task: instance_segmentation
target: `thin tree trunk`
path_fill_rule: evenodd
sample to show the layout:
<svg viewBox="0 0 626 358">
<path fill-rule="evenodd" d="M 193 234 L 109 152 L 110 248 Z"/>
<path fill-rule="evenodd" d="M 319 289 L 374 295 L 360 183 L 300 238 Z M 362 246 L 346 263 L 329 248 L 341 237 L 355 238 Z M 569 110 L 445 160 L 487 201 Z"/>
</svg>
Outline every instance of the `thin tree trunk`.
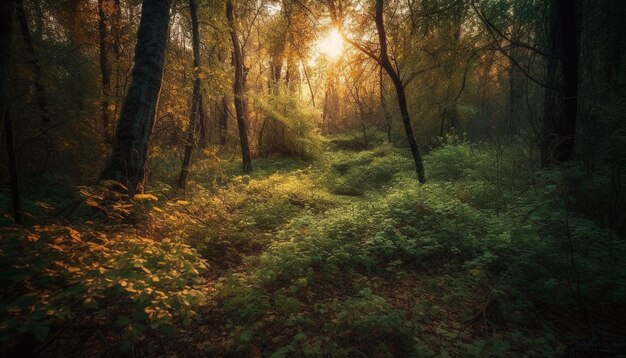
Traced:
<svg viewBox="0 0 626 358">
<path fill-rule="evenodd" d="M 541 151 L 541 162 L 544 167 L 564 162 L 572 159 L 574 154 L 578 98 L 578 39 L 574 3 L 569 0 L 553 0 L 551 4 L 549 43 L 552 56 L 548 59 L 548 85 L 558 88 L 546 88 L 544 115 L 544 124 Z"/>
<path fill-rule="evenodd" d="M 33 81 L 42 123 L 46 124 L 50 122 L 50 117 L 43 82 L 42 72 L 38 57 L 33 44 L 31 35 L 24 7 L 23 0 L 16 0 L 15 5 L 16 14 L 19 22 L 22 35 L 32 68 L 33 72 Z"/>
<path fill-rule="evenodd" d="M 185 189 L 194 142 L 194 137 L 196 129 L 196 124 L 199 110 L 200 100 L 200 86 L 201 86 L 199 74 L 200 58 L 200 52 L 199 48 L 200 44 L 199 35 L 199 30 L 197 14 L 197 4 L 195 0 L 189 0 L 190 11 L 192 27 L 192 39 L 194 74 L 194 79 L 192 100 L 188 131 L 187 136 L 182 167 L 178 182 L 178 189 Z"/>
<path fill-rule="evenodd" d="M 228 120 L 229 114 L 228 101 L 227 96 L 223 95 L 221 99 L 221 106 L 219 114 L 220 115 L 219 120 L 219 141 L 220 145 L 224 146 L 227 142 Z"/>
<path fill-rule="evenodd" d="M 202 95 L 199 96 L 198 111 L 199 116 L 198 121 L 200 125 L 200 142 L 201 148 L 206 148 L 208 144 L 208 141 L 210 137 L 210 126 L 206 123 L 207 119 L 207 116 L 205 112 L 205 108 L 203 103 L 203 99 Z"/>
<path fill-rule="evenodd" d="M 101 180 L 114 180 L 125 186 L 125 190 L 131 195 L 135 193 L 139 183 L 143 176 L 148 147 L 157 109 L 163 73 L 169 18 L 170 0 L 144 0 L 140 22 L 137 34 L 137 42 L 131 83 L 123 104 L 112 150 L 101 176 Z"/>
<path fill-rule="evenodd" d="M 233 52 L 235 79 L 233 86 L 235 107 L 241 147 L 243 164 L 243 171 L 248 172 L 252 171 L 252 165 L 247 132 L 247 116 L 245 102 L 245 85 L 243 56 L 237 33 L 237 29 L 233 13 L 233 4 L 231 0 L 227 0 L 226 5 L 226 14 L 230 30 L 230 34 L 233 46 Z"/>
<path fill-rule="evenodd" d="M 98 0 L 98 9 L 99 19 L 98 23 L 99 43 L 99 57 L 101 76 L 101 87 L 102 93 L 101 110 L 104 140 L 108 143 L 110 143 L 112 139 L 112 135 L 110 131 L 109 106 L 110 90 L 110 81 L 107 57 L 107 43 L 106 38 L 107 34 L 106 23 L 104 8 L 104 0 Z"/>
<path fill-rule="evenodd" d="M 308 86 L 311 96 L 311 100 L 313 108 L 316 108 L 315 97 L 315 93 L 312 86 L 308 72 L 307 67 L 303 60 L 301 58 L 301 62 L 303 69 L 303 70 Z"/>
<path fill-rule="evenodd" d="M 417 175 L 420 183 L 425 183 L 425 178 L 424 169 L 422 161 L 412 128 L 410 115 L 408 111 L 405 89 L 401 79 L 391 62 L 388 55 L 386 34 L 385 32 L 383 16 L 384 0 L 377 0 L 376 5 L 376 14 L 375 19 L 380 45 L 380 64 L 390 77 L 397 93 L 397 98 L 405 131 L 414 162 Z"/>
</svg>

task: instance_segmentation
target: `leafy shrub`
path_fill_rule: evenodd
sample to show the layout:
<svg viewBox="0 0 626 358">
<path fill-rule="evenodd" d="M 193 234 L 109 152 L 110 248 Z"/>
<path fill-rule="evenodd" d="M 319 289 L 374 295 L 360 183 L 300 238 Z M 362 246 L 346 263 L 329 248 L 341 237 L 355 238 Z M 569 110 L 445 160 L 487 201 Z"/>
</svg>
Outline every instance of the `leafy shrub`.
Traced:
<svg viewBox="0 0 626 358">
<path fill-rule="evenodd" d="M 322 179 L 333 193 L 343 195 L 362 196 L 368 191 L 380 189 L 391 183 L 397 174 L 411 170 L 413 168 L 411 162 L 389 145 L 382 145 L 370 151 L 364 151 L 355 155 L 349 152 L 338 152 L 331 158 L 327 164 L 328 168 Z"/>
<path fill-rule="evenodd" d="M 255 105 L 266 118 L 262 125 L 259 143 L 259 151 L 261 155 L 276 153 L 302 157 L 308 159 L 316 157 L 322 151 L 322 146 L 325 141 L 318 128 L 319 115 L 318 111 L 301 101 L 298 97 L 288 91 L 284 93 L 255 97 Z"/>
<path fill-rule="evenodd" d="M 426 168 L 425 169 L 430 179 L 437 180 L 456 180 L 474 178 L 481 173 L 484 173 L 486 157 L 484 151 L 476 150 L 470 143 L 461 141 L 455 136 L 449 136 L 442 146 L 429 153 L 425 161 Z"/>
<path fill-rule="evenodd" d="M 205 302 L 206 297 L 200 272 L 207 267 L 192 248 L 178 241 L 169 239 L 158 241 L 132 234 L 114 235 L 78 227 L 49 225 L 45 226 L 35 226 L 29 229 L 6 229 L 0 244 L 0 281 L 2 285 L 2 297 L 0 303 L 0 336 L 3 343 L 13 343 L 28 333 L 33 334 L 38 341 L 45 341 L 52 326 L 73 323 L 89 323 L 95 327 L 118 327 L 122 332 L 124 348 L 129 348 L 131 343 L 142 338 L 146 329 L 156 329 L 170 334 L 178 323 L 189 323 L 195 313 L 194 309 Z"/>
</svg>

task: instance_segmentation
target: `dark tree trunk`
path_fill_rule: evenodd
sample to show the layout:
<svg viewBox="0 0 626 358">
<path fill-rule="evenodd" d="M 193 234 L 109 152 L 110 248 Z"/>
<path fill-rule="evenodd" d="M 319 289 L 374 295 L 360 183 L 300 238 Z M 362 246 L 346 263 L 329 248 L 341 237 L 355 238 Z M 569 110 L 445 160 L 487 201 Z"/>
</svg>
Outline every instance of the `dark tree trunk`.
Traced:
<svg viewBox="0 0 626 358">
<path fill-rule="evenodd" d="M 219 141 L 220 145 L 224 146 L 227 142 L 228 120 L 229 114 L 228 101 L 227 96 L 222 96 L 220 105 L 219 114 Z"/>
<path fill-rule="evenodd" d="M 4 130 L 6 138 L 6 145 L 9 162 L 9 174 L 13 214 L 15 222 L 21 225 L 22 219 L 20 205 L 19 186 L 15 150 L 13 140 L 13 130 L 12 121 L 9 115 L 8 106 L 8 93 L 7 89 L 8 85 L 9 69 L 11 59 L 13 23 L 13 19 L 15 10 L 15 4 L 13 0 L 4 0 L 0 2 L 0 113 L 4 114 Z"/>
<path fill-rule="evenodd" d="M 414 160 L 416 172 L 420 183 L 425 183 L 425 178 L 424 169 L 422 161 L 412 128 L 410 115 L 408 109 L 404 85 L 398 73 L 393 66 L 388 56 L 387 41 L 384 24 L 383 16 L 384 0 L 377 0 L 376 7 L 376 14 L 375 19 L 380 45 L 380 64 L 390 77 L 396 91 L 399 106 L 404 127 L 406 133 L 409 146 Z"/>
<path fill-rule="evenodd" d="M 550 19 L 549 47 L 552 55 L 548 61 L 548 84 L 551 88 L 546 88 L 544 115 L 544 124 L 541 151 L 541 160 L 544 167 L 564 162 L 572 159 L 574 154 L 578 98 L 578 38 L 574 2 L 570 0 L 552 0 Z"/>
<path fill-rule="evenodd" d="M 211 135 L 210 132 L 210 127 L 207 123 L 207 117 L 203 100 L 202 95 L 199 96 L 198 113 L 198 122 L 200 126 L 200 142 L 201 148 L 205 148 L 208 146 L 208 142 Z"/>
<path fill-rule="evenodd" d="M 123 184 L 130 195 L 134 194 L 143 175 L 150 137 L 155 118 L 162 80 L 169 19 L 170 0 L 144 0 L 140 22 L 137 34 L 137 42 L 131 83 L 123 104 L 112 150 L 101 176 L 101 180 L 113 180 Z"/>
<path fill-rule="evenodd" d="M 243 59 L 243 55 L 237 34 L 237 30 L 233 12 L 233 4 L 231 0 L 227 0 L 226 5 L 226 14 L 230 30 L 230 34 L 233 46 L 233 55 L 235 76 L 235 80 L 233 85 L 234 95 L 234 100 L 242 154 L 243 164 L 243 171 L 248 172 L 252 171 L 252 167 L 251 158 L 247 133 L 247 116 L 245 102 L 245 79 Z"/>
<path fill-rule="evenodd" d="M 101 110 L 104 140 L 108 143 L 110 143 L 112 139 L 112 134 L 110 130 L 109 106 L 110 90 L 110 83 L 109 70 L 107 58 L 107 43 L 106 39 L 107 33 L 106 22 L 104 8 L 104 0 L 98 0 L 98 9 L 99 19 L 98 23 L 99 43 L 99 59 L 101 75 L 101 87 L 102 93 Z"/>
<path fill-rule="evenodd" d="M 9 73 L 9 67 L 11 62 L 13 22 L 15 9 L 14 4 L 14 0 L 5 0 L 0 2 L 0 113 L 4 114 L 7 106 L 8 106 L 7 92 Z"/>
<path fill-rule="evenodd" d="M 187 176 L 191 159 L 192 152 L 194 144 L 196 127 L 200 104 L 200 86 L 201 86 L 199 74 L 200 58 L 200 48 L 199 30 L 197 14 L 197 4 L 195 0 L 189 0 L 192 29 L 192 40 L 194 72 L 194 78 L 192 100 L 188 131 L 186 140 L 182 167 L 178 182 L 178 189 L 185 189 Z"/>
<path fill-rule="evenodd" d="M 42 72 L 38 57 L 33 44 L 31 35 L 23 3 L 23 0 L 15 0 L 15 8 L 26 50 L 30 60 L 33 72 L 33 84 L 35 88 L 35 91 L 40 112 L 42 123 L 49 123 L 50 119 L 43 81 Z"/>
</svg>

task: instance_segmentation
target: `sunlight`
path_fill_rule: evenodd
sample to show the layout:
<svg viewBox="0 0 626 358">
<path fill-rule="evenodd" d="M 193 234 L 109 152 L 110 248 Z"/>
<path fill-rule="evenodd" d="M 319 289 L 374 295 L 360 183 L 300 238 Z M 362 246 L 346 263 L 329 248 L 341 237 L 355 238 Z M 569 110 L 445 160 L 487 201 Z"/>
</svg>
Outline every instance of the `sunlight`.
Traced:
<svg viewBox="0 0 626 358">
<path fill-rule="evenodd" d="M 327 35 L 318 40 L 317 45 L 317 51 L 321 54 L 326 56 L 332 60 L 336 59 L 343 54 L 343 39 L 340 33 L 336 29 L 332 29 Z"/>
</svg>

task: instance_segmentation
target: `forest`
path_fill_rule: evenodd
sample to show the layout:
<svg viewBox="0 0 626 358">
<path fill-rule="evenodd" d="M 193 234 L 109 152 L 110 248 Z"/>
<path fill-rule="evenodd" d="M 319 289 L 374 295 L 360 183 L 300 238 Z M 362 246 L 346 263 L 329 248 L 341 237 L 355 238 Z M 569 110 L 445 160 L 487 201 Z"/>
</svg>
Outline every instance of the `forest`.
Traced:
<svg viewBox="0 0 626 358">
<path fill-rule="evenodd" d="M 621 0 L 0 0 L 0 357 L 626 357 L 626 2 Z"/>
</svg>

